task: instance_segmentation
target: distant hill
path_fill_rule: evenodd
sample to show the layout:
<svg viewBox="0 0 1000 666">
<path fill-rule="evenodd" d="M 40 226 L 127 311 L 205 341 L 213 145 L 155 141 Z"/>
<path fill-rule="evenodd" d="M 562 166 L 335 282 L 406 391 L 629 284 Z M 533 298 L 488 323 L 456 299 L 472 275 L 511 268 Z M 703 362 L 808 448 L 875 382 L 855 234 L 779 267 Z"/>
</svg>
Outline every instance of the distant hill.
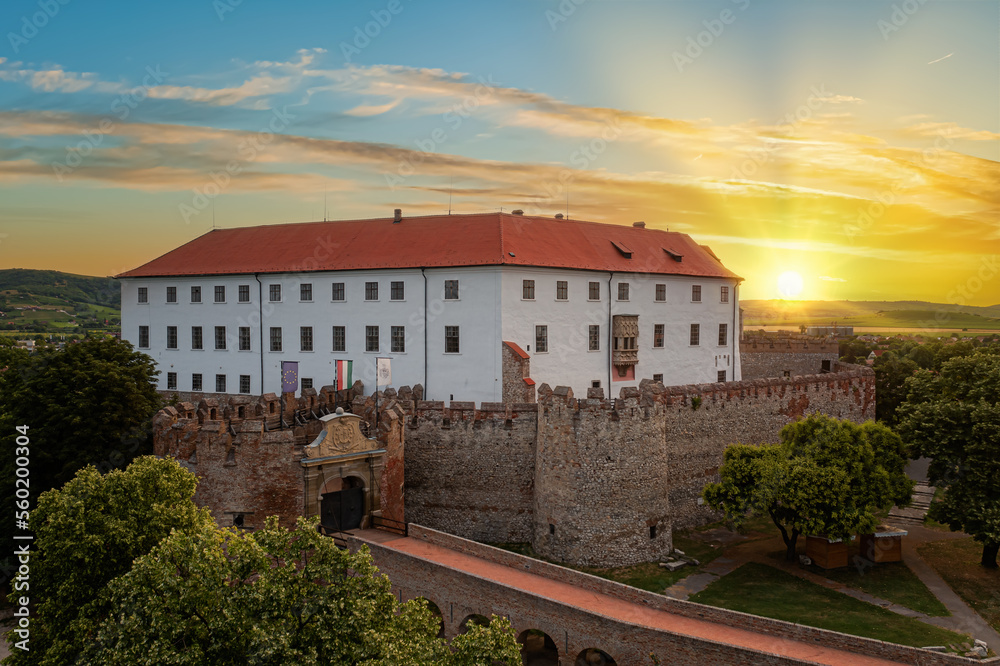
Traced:
<svg viewBox="0 0 1000 666">
<path fill-rule="evenodd" d="M 881 326 L 922 328 L 927 327 L 1000 329 L 1000 304 L 987 307 L 936 303 L 923 301 L 789 301 L 777 300 L 744 300 L 739 303 L 744 311 L 744 327 L 773 326 L 828 325 L 835 322 L 839 325 L 873 327 Z"/>
<path fill-rule="evenodd" d="M 85 329 L 116 330 L 120 315 L 120 286 L 117 279 L 78 275 L 49 270 L 7 269 L 0 271 L 0 310 L 3 314 L 0 329 L 34 333 L 79 333 Z"/>
</svg>

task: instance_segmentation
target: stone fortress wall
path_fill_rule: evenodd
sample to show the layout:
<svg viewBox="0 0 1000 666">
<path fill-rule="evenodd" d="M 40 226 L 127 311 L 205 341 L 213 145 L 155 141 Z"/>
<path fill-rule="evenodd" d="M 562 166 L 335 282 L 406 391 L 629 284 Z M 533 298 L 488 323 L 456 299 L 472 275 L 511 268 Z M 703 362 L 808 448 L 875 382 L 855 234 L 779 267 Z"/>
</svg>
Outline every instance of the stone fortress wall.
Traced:
<svg viewBox="0 0 1000 666">
<path fill-rule="evenodd" d="M 618 399 L 605 399 L 601 389 L 591 389 L 586 397 L 577 399 L 569 388 L 538 386 L 536 403 L 487 403 L 423 401 L 420 386 L 379 392 L 379 437 L 389 451 L 384 478 L 378 480 L 383 507 L 392 507 L 394 517 L 404 520 L 483 542 L 531 542 L 540 555 L 561 561 L 608 566 L 652 560 L 670 551 L 673 531 L 718 519 L 698 502 L 703 485 L 717 479 L 724 449 L 733 442 L 756 443 L 776 441 L 782 426 L 806 414 L 818 412 L 859 422 L 874 417 L 874 374 L 868 367 L 834 365 L 832 373 L 671 387 L 647 380 L 639 387 L 622 388 Z M 195 501 L 210 507 L 220 524 L 229 525 L 242 513 L 245 527 L 258 527 L 267 515 L 278 514 L 286 524 L 304 512 L 302 449 L 322 428 L 317 416 L 331 412 L 335 400 L 374 425 L 375 397 L 364 397 L 359 381 L 351 391 L 305 390 L 300 397 L 286 396 L 284 412 L 277 395 L 210 397 L 165 408 L 154 418 L 156 454 L 175 456 L 201 478 Z"/>
<path fill-rule="evenodd" d="M 827 367 L 830 372 L 839 361 L 839 343 L 834 339 L 792 334 L 765 335 L 749 333 L 740 338 L 740 348 L 742 375 L 744 380 L 786 376 L 793 377 L 814 374 Z"/>
</svg>

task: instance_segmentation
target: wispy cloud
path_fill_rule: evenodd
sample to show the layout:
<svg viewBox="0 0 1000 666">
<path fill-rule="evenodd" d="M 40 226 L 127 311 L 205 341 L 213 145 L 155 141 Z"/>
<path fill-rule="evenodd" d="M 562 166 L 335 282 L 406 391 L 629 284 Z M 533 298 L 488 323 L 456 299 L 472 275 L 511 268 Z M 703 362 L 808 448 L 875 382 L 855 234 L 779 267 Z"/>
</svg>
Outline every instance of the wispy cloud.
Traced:
<svg viewBox="0 0 1000 666">
<path fill-rule="evenodd" d="M 933 64 L 941 61 L 951 57 L 955 54 L 953 52 L 934 60 L 928 62 L 927 64 Z"/>
</svg>

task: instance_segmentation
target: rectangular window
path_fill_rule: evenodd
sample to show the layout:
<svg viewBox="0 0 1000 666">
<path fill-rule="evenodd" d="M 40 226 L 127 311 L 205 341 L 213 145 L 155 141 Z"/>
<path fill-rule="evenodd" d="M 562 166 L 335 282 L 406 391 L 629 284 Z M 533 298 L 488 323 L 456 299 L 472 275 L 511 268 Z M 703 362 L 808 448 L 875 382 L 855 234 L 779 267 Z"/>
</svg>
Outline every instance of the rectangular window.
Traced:
<svg viewBox="0 0 1000 666">
<path fill-rule="evenodd" d="M 239 327 L 239 351 L 251 351 L 250 332 L 250 327 Z"/>
<path fill-rule="evenodd" d="M 405 353 L 405 326 L 391 326 L 391 352 L 396 353 Z"/>
<path fill-rule="evenodd" d="M 281 302 L 281 284 L 269 284 L 269 302 Z"/>
<path fill-rule="evenodd" d="M 301 378 L 301 385 L 302 389 L 313 389 L 313 378 Z"/>
<path fill-rule="evenodd" d="M 313 351 L 313 331 L 312 327 L 300 327 L 300 351 L 305 352 L 309 352 Z"/>
<path fill-rule="evenodd" d="M 700 324 L 691 324 L 690 331 L 690 346 L 698 346 L 700 343 Z"/>
<path fill-rule="evenodd" d="M 728 325 L 724 323 L 719 325 L 718 342 L 719 346 L 726 346 L 728 343 Z"/>
<path fill-rule="evenodd" d="M 535 297 L 535 285 L 534 280 L 522 280 L 522 299 L 527 300 L 533 300 Z"/>
<path fill-rule="evenodd" d="M 600 349 L 600 325 L 589 325 L 589 351 L 596 351 Z"/>
<path fill-rule="evenodd" d="M 300 284 L 300 301 L 306 302 L 310 302 L 313 300 L 312 291 L 312 283 L 307 283 L 305 284 Z"/>
<path fill-rule="evenodd" d="M 139 287 L 137 293 L 138 303 L 148 303 L 148 287 Z"/>
<path fill-rule="evenodd" d="M 459 343 L 459 326 L 445 326 L 445 353 L 459 353 L 460 348 Z"/>
<path fill-rule="evenodd" d="M 701 302 L 701 285 L 692 285 L 692 293 L 691 298 L 692 302 Z"/>
<path fill-rule="evenodd" d="M 403 281 L 392 281 L 390 284 L 390 300 L 404 300 L 405 294 Z"/>
<path fill-rule="evenodd" d="M 727 371 L 723 370 L 721 370 L 717 372 L 717 381 L 720 382 L 726 382 L 727 380 Z"/>
<path fill-rule="evenodd" d="M 366 352 L 379 352 L 379 326 L 366 326 Z"/>
<path fill-rule="evenodd" d="M 149 326 L 139 326 L 138 347 L 141 348 L 149 348 L 150 344 L 149 339 Z"/>
<path fill-rule="evenodd" d="M 238 301 L 241 303 L 250 303 L 250 285 L 238 285 Z"/>
<path fill-rule="evenodd" d="M 177 349 L 178 340 L 177 339 L 177 326 L 167 326 L 167 349 Z"/>
<path fill-rule="evenodd" d="M 653 345 L 654 348 L 660 348 L 664 347 L 664 324 L 654 324 Z"/>
<path fill-rule="evenodd" d="M 346 326 L 333 326 L 333 342 L 332 351 L 337 352 L 341 352 L 346 351 Z"/>
<path fill-rule="evenodd" d="M 201 286 L 191 286 L 191 303 L 201 303 Z"/>
<path fill-rule="evenodd" d="M 547 332 L 547 326 L 543 325 L 536 325 L 535 330 L 536 348 L 536 352 L 542 353 L 547 352 L 548 343 Z"/>
<path fill-rule="evenodd" d="M 568 281 L 557 281 L 556 286 L 556 300 L 568 300 Z"/>
<path fill-rule="evenodd" d="M 192 391 L 202 391 L 202 374 L 196 373 L 192 375 Z"/>
<path fill-rule="evenodd" d="M 332 283 L 332 301 L 345 301 L 345 283 L 341 282 Z"/>
<path fill-rule="evenodd" d="M 226 326 L 215 326 L 215 350 L 224 350 L 227 348 L 226 331 Z"/>
<path fill-rule="evenodd" d="M 282 329 L 279 327 L 270 327 L 270 351 L 274 352 L 278 352 L 282 351 Z"/>
<path fill-rule="evenodd" d="M 166 302 L 171 303 L 177 303 L 177 288 L 174 286 L 168 286 L 166 289 Z"/>
<path fill-rule="evenodd" d="M 600 282 L 595 281 L 591 281 L 589 284 L 589 300 L 600 300 Z"/>
<path fill-rule="evenodd" d="M 201 326 L 193 326 L 191 330 L 191 346 L 193 350 L 199 350 L 203 349 L 203 332 Z"/>
<path fill-rule="evenodd" d="M 251 375 L 240 375 L 240 393 L 245 394 L 249 394 L 250 392 Z"/>
<path fill-rule="evenodd" d="M 663 383 L 663 374 L 654 374 L 653 377 L 653 381 Z"/>
<path fill-rule="evenodd" d="M 660 302 L 666 302 L 666 284 L 655 284 L 655 301 Z"/>
<path fill-rule="evenodd" d="M 225 286 L 215 286 L 214 291 L 214 303 L 224 303 L 226 300 L 226 290 Z"/>
<path fill-rule="evenodd" d="M 365 300 L 370 301 L 378 301 L 378 281 L 374 282 L 365 282 Z"/>
<path fill-rule="evenodd" d="M 216 374 L 216 392 L 221 393 L 226 392 L 226 375 L 222 374 Z"/>
<path fill-rule="evenodd" d="M 629 283 L 625 282 L 618 283 L 618 301 L 629 301 Z"/>
<path fill-rule="evenodd" d="M 444 287 L 444 298 L 447 300 L 455 300 L 459 299 L 459 280 L 445 280 Z"/>
<path fill-rule="evenodd" d="M 177 372 L 167 372 L 167 390 L 177 390 Z"/>
<path fill-rule="evenodd" d="M 729 303 L 729 286 L 722 286 L 720 294 L 722 303 Z"/>
</svg>

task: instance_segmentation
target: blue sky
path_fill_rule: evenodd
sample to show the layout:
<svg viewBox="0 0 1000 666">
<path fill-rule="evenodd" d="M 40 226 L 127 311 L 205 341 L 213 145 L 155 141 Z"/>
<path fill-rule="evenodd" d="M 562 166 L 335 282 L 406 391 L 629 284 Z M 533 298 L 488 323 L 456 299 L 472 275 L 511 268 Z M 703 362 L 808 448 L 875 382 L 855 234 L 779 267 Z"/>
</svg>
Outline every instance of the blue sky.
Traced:
<svg viewBox="0 0 1000 666">
<path fill-rule="evenodd" d="M 628 224 L 636 220 L 685 232 L 712 246 L 732 269 L 747 277 L 745 296 L 775 297 L 776 276 L 790 270 L 802 273 L 805 297 L 946 300 L 1000 250 L 1000 45 L 1000 2 L 980 1 L 723 0 L 712 2 L 579 1 L 439 2 L 408 0 L 344 3 L 208 0 L 165 3 L 12 0 L 0 7 L 0 267 L 44 267 L 91 274 L 112 274 L 145 262 L 212 227 L 236 226 L 330 218 L 381 216 L 400 206 L 412 214 L 443 212 L 451 190 L 457 212 L 520 208 L 546 215 L 564 210 L 567 192 L 573 217 Z M 990 281 L 969 297 L 976 304 L 1000 303 L 1000 289 Z"/>
</svg>

